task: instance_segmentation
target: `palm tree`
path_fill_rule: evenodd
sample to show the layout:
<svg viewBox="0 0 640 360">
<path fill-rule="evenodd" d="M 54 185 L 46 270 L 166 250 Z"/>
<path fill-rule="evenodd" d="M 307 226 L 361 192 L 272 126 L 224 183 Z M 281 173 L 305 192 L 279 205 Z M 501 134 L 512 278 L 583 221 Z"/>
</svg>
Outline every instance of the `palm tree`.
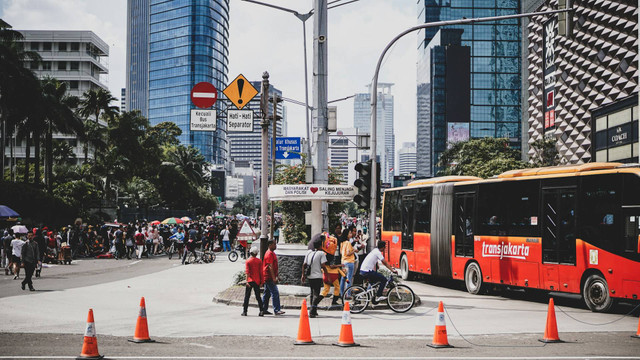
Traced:
<svg viewBox="0 0 640 360">
<path fill-rule="evenodd" d="M 0 70 L 0 117 L 1 123 L 0 150 L 0 181 L 4 180 L 5 139 L 7 135 L 7 130 L 11 131 L 17 125 L 24 122 L 34 108 L 32 99 L 36 98 L 39 91 L 39 85 L 35 74 L 24 66 L 26 61 L 37 62 L 41 60 L 36 52 L 25 51 L 23 45 L 23 37 L 21 33 L 12 29 L 8 23 L 0 19 Z"/>
<path fill-rule="evenodd" d="M 112 119 L 118 112 L 118 107 L 110 105 L 112 102 L 117 100 L 109 91 L 102 88 L 97 89 L 92 89 L 85 92 L 80 100 L 80 105 L 77 110 L 77 113 L 85 119 L 85 123 L 87 123 L 90 116 L 94 116 L 95 124 L 97 124 L 102 111 L 102 115 L 108 119 Z M 93 134 L 86 134 L 82 138 L 84 145 L 84 162 L 88 162 L 88 155 L 89 143 L 95 147 L 102 145 L 100 137 L 92 136 L 97 134 Z M 94 139 L 99 143 L 92 143 Z"/>
<path fill-rule="evenodd" d="M 46 173 L 45 180 L 48 189 L 51 193 L 52 178 L 53 174 L 53 151 L 52 136 L 54 131 L 70 134 L 82 134 L 84 130 L 83 123 L 75 114 L 72 109 L 77 107 L 78 103 L 78 97 L 67 95 L 67 84 L 46 76 L 42 83 L 43 95 L 43 106 L 46 116 L 46 138 L 45 142 L 46 154 L 45 169 Z"/>
<path fill-rule="evenodd" d="M 199 150 L 192 146 L 187 147 L 180 145 L 173 149 L 170 153 L 171 162 L 178 168 L 179 168 L 184 175 L 197 186 L 201 186 L 204 182 L 205 176 L 204 169 L 207 164 L 203 155 L 199 151 Z"/>
</svg>

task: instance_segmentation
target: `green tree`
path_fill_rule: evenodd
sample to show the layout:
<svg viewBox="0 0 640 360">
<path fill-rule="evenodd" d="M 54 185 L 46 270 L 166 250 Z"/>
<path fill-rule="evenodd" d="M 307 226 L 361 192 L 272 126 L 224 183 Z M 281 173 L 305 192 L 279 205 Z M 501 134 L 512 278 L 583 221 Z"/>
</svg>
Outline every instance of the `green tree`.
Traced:
<svg viewBox="0 0 640 360">
<path fill-rule="evenodd" d="M 73 180 L 60 184 L 54 189 L 53 194 L 69 205 L 78 208 L 82 217 L 87 217 L 87 212 L 90 207 L 100 196 L 99 190 L 92 184 L 81 180 Z"/>
<path fill-rule="evenodd" d="M 203 185 L 205 178 L 204 170 L 206 165 L 207 164 L 203 155 L 199 151 L 199 150 L 192 146 L 187 147 L 179 145 L 172 148 L 169 153 L 170 162 L 174 164 L 191 182 L 197 186 Z"/>
<path fill-rule="evenodd" d="M 481 139 L 473 139 L 456 143 L 442 153 L 437 166 L 441 169 L 437 175 L 455 175 L 474 176 L 486 178 L 496 175 L 509 170 L 529 167 L 529 165 L 519 160 L 519 151 L 515 149 L 510 148 L 508 139 L 504 138 L 485 138 Z"/>
<path fill-rule="evenodd" d="M 236 214 L 240 213 L 245 215 L 252 214 L 255 209 L 255 194 L 245 194 L 239 196 L 233 206 L 232 213 Z"/>
<path fill-rule="evenodd" d="M 86 90 L 79 102 L 77 112 L 81 117 L 85 119 L 86 132 L 82 134 L 84 157 L 84 162 L 88 162 L 88 155 L 89 145 L 96 147 L 97 151 L 103 144 L 103 138 L 96 128 L 99 127 L 98 123 L 101 113 L 104 118 L 109 119 L 113 118 L 118 112 L 118 107 L 110 104 L 117 99 L 107 90 L 102 88 Z M 90 116 L 94 117 L 93 123 L 98 126 L 89 127 L 88 125 Z"/>
<path fill-rule="evenodd" d="M 130 207 L 146 209 L 151 206 L 156 205 L 160 202 L 160 197 L 154 185 L 150 181 L 142 179 L 138 177 L 134 177 L 126 183 L 122 189 L 122 196 L 125 198 L 124 203 Z"/>
<path fill-rule="evenodd" d="M 556 142 L 555 138 L 544 138 L 544 137 L 534 141 L 529 145 L 533 148 L 535 152 L 534 156 L 531 157 L 531 163 L 536 167 L 541 167 L 556 166 L 560 164 L 560 158 L 559 153 L 556 146 Z"/>
</svg>

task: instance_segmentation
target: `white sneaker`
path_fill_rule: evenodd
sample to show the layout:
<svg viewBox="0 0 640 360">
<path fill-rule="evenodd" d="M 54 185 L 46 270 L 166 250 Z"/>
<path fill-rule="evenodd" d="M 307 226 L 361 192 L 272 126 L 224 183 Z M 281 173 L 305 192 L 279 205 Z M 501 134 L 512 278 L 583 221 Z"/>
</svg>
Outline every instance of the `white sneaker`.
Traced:
<svg viewBox="0 0 640 360">
<path fill-rule="evenodd" d="M 376 297 L 375 300 L 377 302 L 383 301 L 387 299 L 387 297 L 385 296 L 378 296 L 380 297 Z"/>
</svg>

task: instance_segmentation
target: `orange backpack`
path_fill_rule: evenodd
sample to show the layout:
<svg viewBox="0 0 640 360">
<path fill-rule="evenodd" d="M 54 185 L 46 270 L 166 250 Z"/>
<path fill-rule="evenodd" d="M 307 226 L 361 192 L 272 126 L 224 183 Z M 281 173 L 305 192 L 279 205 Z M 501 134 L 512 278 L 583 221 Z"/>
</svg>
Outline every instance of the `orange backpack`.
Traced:
<svg viewBox="0 0 640 360">
<path fill-rule="evenodd" d="M 336 238 L 327 233 L 324 233 L 325 239 L 322 246 L 322 250 L 326 253 L 330 255 L 334 255 L 335 254 L 337 249 L 338 243 Z"/>
</svg>

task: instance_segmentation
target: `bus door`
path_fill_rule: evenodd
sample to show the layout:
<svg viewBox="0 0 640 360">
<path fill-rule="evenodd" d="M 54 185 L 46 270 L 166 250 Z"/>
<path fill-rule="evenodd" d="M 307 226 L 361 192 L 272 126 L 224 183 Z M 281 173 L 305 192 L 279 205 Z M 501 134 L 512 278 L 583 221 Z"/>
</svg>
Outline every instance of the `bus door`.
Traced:
<svg viewBox="0 0 640 360">
<path fill-rule="evenodd" d="M 475 198 L 475 192 L 455 193 L 454 212 L 454 224 L 455 246 L 455 256 L 460 257 L 474 257 L 474 220 Z"/>
<path fill-rule="evenodd" d="M 410 264 L 410 271 L 416 271 L 411 267 L 415 262 L 413 250 L 414 250 L 414 216 L 415 202 L 416 194 L 406 195 L 402 196 L 402 202 L 401 245 L 402 250 L 407 250 L 407 256 L 408 264 Z"/>
<path fill-rule="evenodd" d="M 623 206 L 624 226 L 625 253 L 631 255 L 631 258 L 635 258 L 640 259 L 640 206 Z"/>
<path fill-rule="evenodd" d="M 562 188 L 542 188 L 542 225 L 543 229 L 542 238 L 542 279 L 544 288 L 548 290 L 565 290 L 560 284 L 565 283 L 572 271 L 563 271 L 563 266 L 576 266 L 576 223 L 575 219 L 576 199 L 576 187 L 564 187 Z"/>
</svg>

